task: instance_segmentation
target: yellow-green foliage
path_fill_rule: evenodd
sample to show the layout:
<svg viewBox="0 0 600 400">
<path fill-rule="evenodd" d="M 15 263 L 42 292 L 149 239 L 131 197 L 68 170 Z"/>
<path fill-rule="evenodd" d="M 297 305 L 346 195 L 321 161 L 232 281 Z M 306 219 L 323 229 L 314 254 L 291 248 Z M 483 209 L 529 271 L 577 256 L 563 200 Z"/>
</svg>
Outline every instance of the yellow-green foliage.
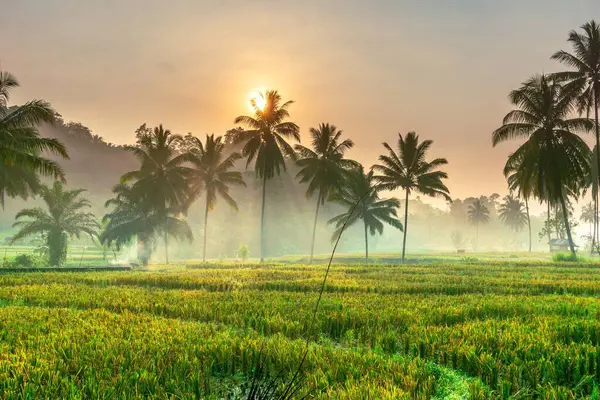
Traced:
<svg viewBox="0 0 600 400">
<path fill-rule="evenodd" d="M 600 283 L 600 269 L 588 264 L 534 266 L 498 263 L 491 265 L 438 264 L 402 266 L 333 266 L 316 322 L 312 330 L 308 329 L 324 267 L 286 266 L 204 268 L 150 272 L 63 273 L 0 274 L 0 392 L 6 397 L 50 398 L 70 397 L 103 398 L 121 394 L 126 397 L 223 397 L 249 376 L 253 359 L 261 350 L 270 370 L 290 372 L 299 361 L 307 334 L 312 342 L 305 368 L 307 388 L 315 389 L 317 398 L 463 398 L 468 395 L 472 398 L 574 398 L 598 396 L 596 387 L 600 381 L 600 303 L 596 298 Z"/>
</svg>

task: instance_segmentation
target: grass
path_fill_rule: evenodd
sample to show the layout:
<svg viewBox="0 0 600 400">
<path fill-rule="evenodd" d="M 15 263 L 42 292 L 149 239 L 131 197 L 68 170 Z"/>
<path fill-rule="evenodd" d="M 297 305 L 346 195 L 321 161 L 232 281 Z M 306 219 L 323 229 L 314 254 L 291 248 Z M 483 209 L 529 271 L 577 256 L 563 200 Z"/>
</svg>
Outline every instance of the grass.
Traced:
<svg viewBox="0 0 600 400">
<path fill-rule="evenodd" d="M 333 266 L 314 328 L 307 328 L 325 266 L 280 264 L 264 266 L 213 265 L 203 264 L 127 272 L 17 273 L 0 275 L 0 393 L 9 398 L 104 398 L 118 395 L 129 398 L 234 398 L 249 381 L 257 354 L 261 354 L 268 369 L 289 375 L 300 360 L 307 336 L 311 344 L 304 370 L 306 390 L 312 390 L 317 398 L 425 398 L 594 398 L 600 379 L 600 306 L 597 300 L 600 270 L 596 264 L 574 262 L 537 264 L 528 260 L 499 260 L 484 262 L 427 263 L 407 266 L 346 264 Z"/>
</svg>

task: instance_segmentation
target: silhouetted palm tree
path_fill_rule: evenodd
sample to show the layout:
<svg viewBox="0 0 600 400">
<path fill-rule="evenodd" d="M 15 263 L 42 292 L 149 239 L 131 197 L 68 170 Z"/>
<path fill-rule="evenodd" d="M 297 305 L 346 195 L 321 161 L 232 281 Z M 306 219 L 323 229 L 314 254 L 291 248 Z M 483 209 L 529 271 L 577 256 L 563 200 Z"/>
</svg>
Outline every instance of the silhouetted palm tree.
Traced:
<svg viewBox="0 0 600 400">
<path fill-rule="evenodd" d="M 535 184 L 534 195 L 552 205 L 560 204 L 564 215 L 567 234 L 572 254 L 576 254 L 568 220 L 568 213 L 566 207 L 568 196 L 577 197 L 585 186 L 585 177 L 590 174 L 590 148 L 576 133 L 589 131 L 595 125 L 589 118 L 577 118 L 567 119 L 574 109 L 572 99 L 559 83 L 543 75 L 536 75 L 523 83 L 522 87 L 511 92 L 509 99 L 518 108 L 506 114 L 502 126 L 492 133 L 492 141 L 494 146 L 501 142 L 512 139 L 523 138 L 527 140 L 508 158 L 507 165 L 515 165 L 518 173 L 529 177 Z"/>
<path fill-rule="evenodd" d="M 179 240 L 184 239 L 191 241 L 193 237 L 192 232 L 186 221 L 178 217 L 178 213 L 167 209 L 166 218 L 161 210 L 157 211 L 144 195 L 134 192 L 130 186 L 125 184 L 118 184 L 113 189 L 114 196 L 105 203 L 105 207 L 112 207 L 111 211 L 106 214 L 103 219 L 105 226 L 99 241 L 104 245 L 110 246 L 114 245 L 119 251 L 124 245 L 130 244 L 133 239 L 137 239 L 137 249 L 138 257 L 144 266 L 147 265 L 158 235 L 163 232 Z"/>
<path fill-rule="evenodd" d="M 146 203 L 148 208 L 161 220 L 165 247 L 165 260 L 168 265 L 168 240 L 170 219 L 185 211 L 186 206 L 189 205 L 187 180 L 192 170 L 184 164 L 190 160 L 190 155 L 186 153 L 178 153 L 182 140 L 181 135 L 175 135 L 161 125 L 151 130 L 138 132 L 137 146 L 130 146 L 126 148 L 137 157 L 141 164 L 140 169 L 124 174 L 121 179 L 122 183 L 132 182 L 131 190 L 139 201 Z"/>
<path fill-rule="evenodd" d="M 54 123 L 55 113 L 49 103 L 39 100 L 34 100 L 17 107 L 8 107 L 11 90 L 19 86 L 18 82 L 14 76 L 9 73 L 0 71 L 0 204 L 4 207 L 5 197 L 20 197 L 25 199 L 40 188 L 37 175 L 59 179 L 64 181 L 64 171 L 57 163 L 40 156 L 41 152 L 50 152 L 68 159 L 66 147 L 57 140 L 40 137 L 37 128 L 40 123 Z"/>
<path fill-rule="evenodd" d="M 569 34 L 568 41 L 573 47 L 574 52 L 570 53 L 561 50 L 555 53 L 552 58 L 575 70 L 557 73 L 553 76 L 558 80 L 566 82 L 564 90 L 571 95 L 576 97 L 577 107 L 580 113 L 594 111 L 596 147 L 600 147 L 600 130 L 598 109 L 600 100 L 600 25 L 593 20 L 581 26 L 582 33 L 572 30 Z M 592 252 L 594 248 L 598 227 L 598 181 L 596 178 L 593 183 L 593 196 L 596 210 L 594 220 L 594 235 L 592 239 Z M 600 154 L 596 153 L 596 169 L 600 171 Z"/>
<path fill-rule="evenodd" d="M 198 137 L 192 137 L 188 139 L 188 150 L 191 155 L 190 160 L 193 166 L 189 182 L 191 194 L 189 199 L 196 199 L 201 193 L 205 193 L 206 199 L 204 218 L 203 262 L 206 258 L 207 223 L 209 210 L 213 210 L 216 204 L 218 194 L 223 199 L 237 212 L 238 208 L 236 201 L 229 194 L 229 185 L 241 185 L 245 186 L 241 172 L 237 171 L 231 171 L 234 167 L 237 160 L 241 159 L 241 155 L 235 152 L 225 157 L 225 147 L 220 136 L 216 138 L 212 135 L 207 135 L 205 145 Z"/>
<path fill-rule="evenodd" d="M 591 227 L 595 220 L 595 207 L 593 203 L 594 202 L 591 202 L 587 204 L 582 208 L 582 214 L 581 212 L 580 220 L 585 223 L 590 224 L 590 232 L 589 234 L 592 238 L 592 234 Z"/>
<path fill-rule="evenodd" d="M 516 192 L 518 197 L 523 198 L 525 205 L 525 210 L 527 219 L 529 242 L 528 252 L 532 252 L 532 235 L 530 214 L 528 202 L 530 197 L 534 197 L 535 183 L 530 175 L 527 175 L 526 171 L 519 169 L 520 161 L 513 159 L 513 165 L 508 164 L 505 166 L 504 173 L 507 178 L 509 189 L 512 192 Z"/>
<path fill-rule="evenodd" d="M 344 181 L 347 170 L 358 166 L 355 161 L 344 159 L 344 153 L 353 147 L 353 143 L 350 139 L 340 140 L 342 132 L 333 125 L 321 123 L 317 129 L 313 128 L 310 129 L 313 150 L 301 145 L 296 145 L 295 148 L 301 158 L 297 162 L 300 169 L 297 175 L 301 183 L 308 183 L 306 198 L 311 198 L 317 192 L 317 202 L 313 226 L 310 256 L 310 263 L 313 260 L 317 221 L 320 207 L 334 191 L 340 188 Z"/>
<path fill-rule="evenodd" d="M 342 232 L 345 221 L 348 220 L 347 227 L 351 226 L 359 220 L 363 220 L 365 240 L 365 258 L 368 263 L 368 232 L 372 235 L 376 233 L 382 234 L 384 225 L 386 223 L 400 230 L 403 230 L 402 224 L 397 217 L 397 210 L 400 204 L 399 200 L 395 198 L 385 199 L 380 199 L 373 171 L 365 174 L 363 167 L 361 166 L 348 173 L 348 177 L 344 186 L 341 190 L 337 191 L 332 194 L 331 200 L 347 208 L 347 211 L 334 217 L 327 222 L 330 224 L 335 224 L 336 230 L 331 238 L 334 242 Z"/>
<path fill-rule="evenodd" d="M 519 199 L 512 196 L 513 195 L 509 195 L 504 198 L 504 202 L 499 207 L 499 217 L 502 222 L 515 232 L 521 231 L 527 223 L 527 215 L 524 209 L 524 204 Z"/>
<path fill-rule="evenodd" d="M 251 100 L 254 111 L 254 116 L 240 116 L 235 119 L 235 123 L 244 125 L 247 129 L 240 132 L 235 132 L 233 140 L 234 144 L 244 143 L 242 153 L 247 159 L 246 167 L 255 160 L 254 166 L 256 175 L 263 180 L 261 219 L 261 262 L 264 262 L 264 247 L 265 243 L 264 230 L 266 192 L 266 184 L 268 180 L 280 174 L 281 170 L 286 170 L 285 155 L 296 161 L 296 155 L 293 148 L 286 140 L 292 139 L 300 142 L 299 127 L 293 122 L 285 121 L 289 116 L 288 108 L 294 102 L 288 101 L 282 104 L 281 96 L 274 89 L 260 94 L 264 108 L 259 107 L 255 99 Z"/>
<path fill-rule="evenodd" d="M 65 260 L 67 252 L 68 238 L 74 236 L 78 238 L 84 233 L 92 237 L 96 236 L 99 225 L 94 215 L 83 210 L 90 207 L 90 201 L 79 196 L 86 190 L 82 189 L 67 190 L 61 182 L 56 181 L 52 186 L 41 186 L 40 194 L 46 205 L 47 211 L 39 207 L 24 209 L 17 213 L 15 222 L 13 226 L 21 229 L 11 238 L 13 243 L 27 236 L 41 234 L 45 235 L 49 253 L 49 261 L 51 266 L 60 266 Z"/>
<path fill-rule="evenodd" d="M 419 136 L 414 132 L 410 132 L 404 137 L 398 133 L 398 154 L 394 151 L 388 143 L 382 143 L 390 155 L 382 155 L 378 158 L 383 164 L 374 166 L 374 170 L 382 174 L 374 177 L 382 190 L 395 190 L 401 187 L 405 192 L 404 229 L 402 252 L 402 260 L 404 264 L 406 244 L 408 211 L 408 202 L 410 193 L 415 192 L 434 197 L 439 196 L 451 201 L 448 188 L 444 184 L 442 180 L 447 178 L 447 174 L 436 169 L 448 163 L 445 158 L 437 158 L 428 163 L 425 159 L 426 154 L 433 143 L 430 139 L 419 143 Z"/>
<path fill-rule="evenodd" d="M 476 239 L 475 248 L 478 249 L 478 240 L 479 224 L 488 224 L 490 219 L 489 214 L 489 210 L 483 203 L 480 199 L 476 199 L 468 208 L 467 213 L 468 219 L 471 224 L 475 225 L 476 229 Z"/>
</svg>

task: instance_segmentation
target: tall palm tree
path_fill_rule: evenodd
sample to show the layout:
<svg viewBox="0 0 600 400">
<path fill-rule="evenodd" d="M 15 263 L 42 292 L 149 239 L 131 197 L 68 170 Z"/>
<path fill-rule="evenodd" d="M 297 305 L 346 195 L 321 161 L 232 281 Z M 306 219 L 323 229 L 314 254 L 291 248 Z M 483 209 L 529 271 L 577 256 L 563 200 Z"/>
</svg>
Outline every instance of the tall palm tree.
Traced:
<svg viewBox="0 0 600 400">
<path fill-rule="evenodd" d="M 582 113 L 586 111 L 588 115 L 593 110 L 594 114 L 596 147 L 600 147 L 600 134 L 599 113 L 598 109 L 600 104 L 600 25 L 593 20 L 591 20 L 580 27 L 582 32 L 573 30 L 569 33 L 568 41 L 573 47 L 574 52 L 570 53 L 562 50 L 555 53 L 552 58 L 575 70 L 553 74 L 556 79 L 567 82 L 564 89 L 571 95 L 576 96 L 578 112 Z M 595 244 L 598 228 L 598 178 L 593 181 L 593 194 L 595 206 L 594 228 L 595 232 L 592 241 L 592 252 Z M 600 171 L 600 154 L 596 153 L 596 168 Z"/>
<path fill-rule="evenodd" d="M 126 173 L 121 178 L 122 183 L 132 182 L 131 189 L 137 198 L 147 203 L 150 210 L 157 215 L 162 222 L 162 228 L 165 247 L 165 262 L 169 264 L 168 251 L 168 241 L 170 218 L 186 211 L 186 206 L 189 205 L 187 180 L 192 169 L 185 165 L 190 159 L 189 153 L 182 153 L 178 152 L 183 140 L 181 136 L 172 134 L 169 130 L 160 125 L 151 130 L 138 133 L 137 146 L 130 146 L 126 148 L 132 152 L 141 163 L 140 169 Z"/>
<path fill-rule="evenodd" d="M 254 166 L 256 175 L 262 180 L 261 235 L 261 262 L 264 261 L 265 248 L 264 225 L 265 219 L 266 185 L 268 180 L 280 174 L 281 170 L 286 170 L 285 155 L 296 161 L 296 155 L 293 148 L 286 140 L 292 139 L 300 142 L 299 127 L 294 123 L 285 120 L 289 117 L 289 108 L 293 101 L 288 101 L 282 104 L 282 98 L 276 90 L 270 90 L 259 94 L 259 99 L 252 99 L 251 104 L 254 112 L 254 116 L 238 116 L 233 123 L 245 125 L 246 130 L 235 132 L 233 140 L 234 144 L 244 143 L 242 155 L 247 158 L 246 168 L 255 160 Z"/>
<path fill-rule="evenodd" d="M 529 200 L 533 195 L 535 188 L 535 183 L 531 176 L 527 175 L 526 171 L 519 169 L 520 164 L 523 160 L 513 160 L 513 164 L 507 163 L 504 170 L 504 174 L 507 178 L 509 190 L 517 193 L 517 197 L 523 198 L 525 205 L 525 211 L 527 220 L 529 241 L 529 252 L 532 252 L 532 236 L 531 221 L 529 207 Z"/>
<path fill-rule="evenodd" d="M 404 137 L 398 133 L 398 154 L 394 151 L 388 143 L 382 143 L 390 154 L 378 157 L 382 164 L 374 166 L 374 170 L 382 174 L 374 177 L 382 190 L 395 190 L 401 187 L 405 192 L 404 228 L 402 252 L 402 262 L 404 264 L 407 232 L 408 206 L 409 196 L 412 191 L 433 197 L 438 196 L 450 201 L 449 190 L 442 181 L 449 176 L 444 172 L 437 169 L 449 162 L 443 158 L 437 158 L 429 162 L 425 160 L 426 154 L 434 141 L 426 140 L 419 143 L 419 136 L 414 132 L 410 132 Z"/>
<path fill-rule="evenodd" d="M 27 236 L 42 234 L 45 235 L 49 253 L 49 263 L 54 266 L 59 266 L 65 261 L 67 252 L 68 238 L 74 236 L 78 238 L 84 233 L 92 237 L 96 237 L 99 225 L 94 215 L 84 210 L 90 207 L 90 202 L 80 196 L 86 190 L 82 189 L 67 190 L 61 182 L 57 181 L 51 186 L 41 186 L 40 194 L 46 205 L 46 210 L 40 207 L 24 209 L 17 213 L 15 222 L 13 226 L 21 229 L 13 236 L 11 244 Z"/>
<path fill-rule="evenodd" d="M 592 224 L 594 223 L 595 219 L 594 217 L 595 209 L 593 202 L 589 202 L 591 203 L 586 204 L 582 209 L 580 220 L 585 223 L 590 225 L 590 232 L 589 234 L 593 242 L 592 231 Z"/>
<path fill-rule="evenodd" d="M 215 138 L 214 135 L 206 135 L 206 142 L 203 144 L 201 140 L 195 136 L 188 139 L 188 150 L 191 156 L 190 160 L 193 166 L 189 182 L 191 194 L 190 199 L 197 198 L 200 194 L 204 192 L 206 197 L 204 221 L 203 261 L 207 260 L 206 259 L 207 224 L 209 211 L 215 208 L 218 195 L 233 208 L 237 212 L 238 208 L 236 201 L 229 195 L 229 185 L 241 185 L 246 186 L 240 171 L 231 171 L 234 167 L 237 160 L 241 159 L 241 155 L 235 152 L 225 157 L 225 147 L 221 136 Z"/>
<path fill-rule="evenodd" d="M 4 207 L 5 197 L 20 197 L 24 199 L 37 191 L 40 187 L 38 175 L 64 180 L 64 170 L 55 162 L 40 156 L 41 152 L 49 152 L 67 159 L 68 155 L 65 146 L 56 139 L 40 138 L 37 128 L 41 123 L 54 123 L 56 113 L 48 103 L 40 100 L 33 100 L 21 106 L 8 107 L 11 90 L 19 86 L 18 82 L 12 74 L 0 71 L 0 204 Z"/>
<path fill-rule="evenodd" d="M 372 235 L 376 233 L 382 234 L 385 223 L 400 230 L 404 229 L 397 217 L 397 210 L 400 204 L 399 200 L 395 198 L 385 199 L 380 199 L 373 171 L 365 173 L 364 168 L 361 166 L 349 172 L 345 185 L 342 189 L 333 193 L 331 200 L 345 207 L 346 211 L 330 219 L 328 224 L 335 224 L 336 229 L 332 237 L 333 242 L 341 235 L 346 221 L 347 228 L 360 220 L 363 220 L 365 244 L 365 259 L 367 263 L 369 255 L 368 244 L 368 232 Z"/>
<path fill-rule="evenodd" d="M 107 246 L 115 246 L 118 251 L 125 245 L 130 244 L 133 239 L 137 239 L 137 248 L 138 258 L 145 267 L 147 265 L 158 236 L 162 231 L 179 240 L 184 239 L 191 241 L 193 237 L 192 232 L 186 221 L 178 217 L 177 213 L 167 209 L 166 218 L 161 211 L 157 211 L 144 194 L 136 193 L 128 184 L 118 184 L 113 189 L 114 197 L 108 200 L 104 206 L 113 208 L 103 217 L 104 229 L 100 237 L 100 242 Z"/>
<path fill-rule="evenodd" d="M 515 232 L 520 232 L 524 228 L 527 223 L 527 214 L 524 208 L 524 204 L 519 199 L 512 196 L 513 195 L 509 195 L 504 198 L 504 202 L 499 207 L 499 217 L 502 222 Z"/>
<path fill-rule="evenodd" d="M 476 199 L 468 208 L 467 212 L 468 220 L 471 224 L 475 225 L 476 229 L 476 239 L 475 248 L 478 249 L 478 239 L 479 225 L 489 223 L 490 218 L 489 214 L 489 210 L 483 203 L 480 199 Z"/>
<path fill-rule="evenodd" d="M 590 150 L 585 141 L 578 136 L 577 132 L 586 132 L 592 129 L 594 125 L 593 121 L 587 118 L 568 118 L 574 108 L 571 95 L 555 80 L 543 75 L 537 75 L 524 82 L 520 88 L 511 92 L 509 99 L 517 108 L 506 115 L 502 126 L 493 132 L 492 137 L 493 145 L 512 139 L 522 138 L 527 140 L 508 158 L 507 165 L 518 165 L 517 172 L 529 177 L 535 185 L 534 194 L 542 201 L 548 202 L 548 207 L 560 204 L 564 219 L 571 252 L 575 256 L 575 250 L 568 221 L 567 203 L 569 197 L 577 198 L 585 186 L 585 177 L 590 174 Z"/>
<path fill-rule="evenodd" d="M 341 184 L 343 184 L 347 170 L 358 166 L 355 161 L 344 159 L 344 153 L 352 148 L 354 144 L 350 139 L 341 140 L 342 131 L 337 129 L 334 125 L 325 123 L 310 129 L 312 140 L 312 150 L 299 144 L 294 147 L 301 158 L 297 162 L 300 169 L 297 175 L 301 183 L 308 183 L 306 197 L 311 198 L 317 192 L 317 201 L 313 226 L 310 255 L 310 263 L 313 260 L 317 221 L 320 207 L 327 200 L 333 191 L 339 189 Z"/>
</svg>

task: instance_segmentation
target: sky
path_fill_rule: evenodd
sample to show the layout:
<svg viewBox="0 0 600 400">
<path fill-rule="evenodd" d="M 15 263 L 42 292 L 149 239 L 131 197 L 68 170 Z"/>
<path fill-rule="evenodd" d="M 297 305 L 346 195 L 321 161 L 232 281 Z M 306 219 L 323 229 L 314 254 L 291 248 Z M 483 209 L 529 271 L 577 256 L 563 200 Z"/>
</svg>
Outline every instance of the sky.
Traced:
<svg viewBox="0 0 600 400">
<path fill-rule="evenodd" d="M 15 105 L 34 98 L 49 100 L 66 121 L 79 121 L 107 140 L 118 144 L 134 142 L 134 130 L 143 123 L 154 125 L 161 123 L 176 133 L 221 134 L 232 127 L 235 116 L 249 114 L 248 95 L 258 87 L 277 89 L 285 100 L 294 100 L 290 118 L 300 126 L 303 143 L 308 143 L 308 129 L 326 121 L 335 125 L 356 143 L 349 156 L 368 166 L 375 164 L 385 142 L 396 145 L 398 133 L 416 131 L 422 139 L 434 140 L 430 156 L 448 158 L 449 187 L 453 198 L 507 192 L 502 169 L 507 156 L 519 142 L 492 147 L 491 135 L 510 108 L 506 95 L 534 73 L 558 71 L 562 67 L 548 58 L 559 49 L 571 50 L 566 40 L 569 31 L 592 19 L 600 19 L 600 0 L 417 0 L 411 1 L 293 0 L 126 0 L 83 1 L 79 0 L 0 0 L 0 66 L 16 75 L 23 86 L 12 95 Z"/>
</svg>

